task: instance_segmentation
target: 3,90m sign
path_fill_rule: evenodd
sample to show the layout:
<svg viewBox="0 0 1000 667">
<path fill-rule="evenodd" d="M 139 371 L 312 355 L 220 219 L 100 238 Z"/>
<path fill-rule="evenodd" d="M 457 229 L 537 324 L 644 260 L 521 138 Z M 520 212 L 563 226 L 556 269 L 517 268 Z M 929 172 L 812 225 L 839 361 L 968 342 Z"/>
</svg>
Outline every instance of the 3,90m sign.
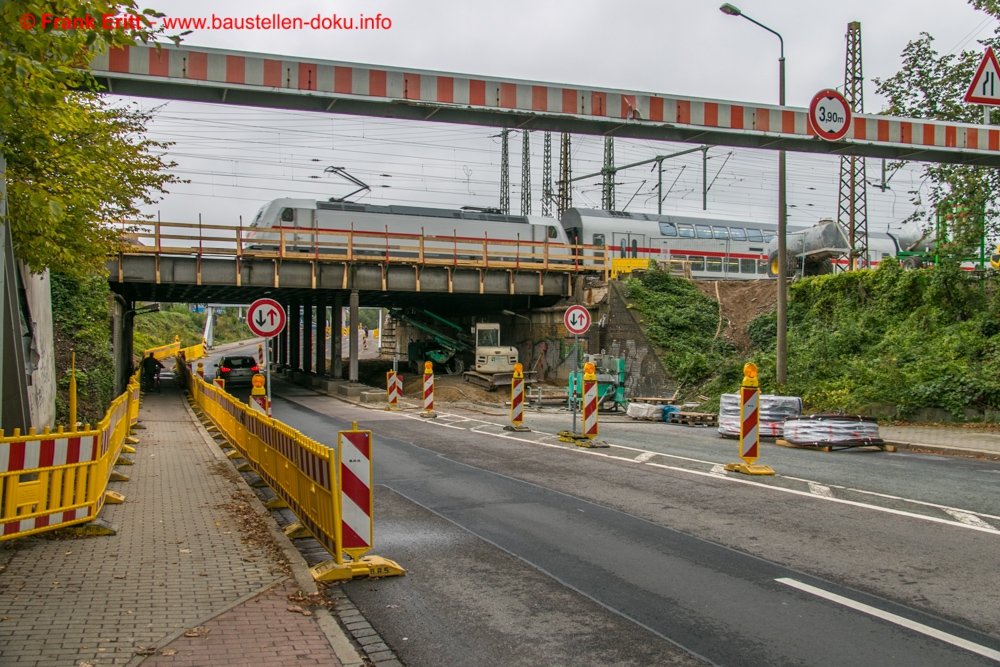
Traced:
<svg viewBox="0 0 1000 667">
<path fill-rule="evenodd" d="M 829 141 L 837 141 L 845 137 L 849 130 L 851 123 L 851 111 L 850 106 L 842 94 L 832 88 L 821 91 L 814 96 L 809 108 L 809 123 L 818 136 Z"/>
</svg>

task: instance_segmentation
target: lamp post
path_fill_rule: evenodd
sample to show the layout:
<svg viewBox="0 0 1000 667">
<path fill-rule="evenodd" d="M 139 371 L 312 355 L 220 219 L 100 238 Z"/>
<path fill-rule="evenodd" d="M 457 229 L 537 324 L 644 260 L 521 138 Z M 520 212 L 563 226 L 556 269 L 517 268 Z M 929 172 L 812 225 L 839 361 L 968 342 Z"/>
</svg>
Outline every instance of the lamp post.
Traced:
<svg viewBox="0 0 1000 667">
<path fill-rule="evenodd" d="M 787 348 L 786 344 L 787 326 L 787 282 L 786 229 L 787 210 L 786 205 L 786 156 L 784 150 L 779 150 L 778 177 L 778 231 L 777 318 L 776 371 L 776 379 L 779 387 L 785 384 L 787 379 Z M 742 17 L 778 37 L 780 45 L 779 70 L 779 104 L 783 107 L 785 103 L 785 62 L 782 36 L 774 30 L 744 14 L 741 10 L 729 3 L 724 3 L 719 10 L 728 15 Z"/>
</svg>

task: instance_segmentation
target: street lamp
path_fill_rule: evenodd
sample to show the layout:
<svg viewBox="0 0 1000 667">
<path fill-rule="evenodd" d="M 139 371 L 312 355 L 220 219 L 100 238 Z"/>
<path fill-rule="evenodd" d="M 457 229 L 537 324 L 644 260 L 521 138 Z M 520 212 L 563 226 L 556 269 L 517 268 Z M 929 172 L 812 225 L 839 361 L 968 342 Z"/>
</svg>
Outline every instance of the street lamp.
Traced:
<svg viewBox="0 0 1000 667">
<path fill-rule="evenodd" d="M 779 387 L 785 384 L 787 379 L 787 291 L 786 222 L 787 218 L 786 195 L 786 158 L 784 149 L 779 151 L 778 179 L 778 235 L 777 316 L 776 379 Z M 744 14 L 740 9 L 726 2 L 719 10 L 730 16 L 736 16 L 744 18 L 778 37 L 780 45 L 779 70 L 779 103 L 782 108 L 785 104 L 785 62 L 782 37 L 778 32 Z"/>
</svg>

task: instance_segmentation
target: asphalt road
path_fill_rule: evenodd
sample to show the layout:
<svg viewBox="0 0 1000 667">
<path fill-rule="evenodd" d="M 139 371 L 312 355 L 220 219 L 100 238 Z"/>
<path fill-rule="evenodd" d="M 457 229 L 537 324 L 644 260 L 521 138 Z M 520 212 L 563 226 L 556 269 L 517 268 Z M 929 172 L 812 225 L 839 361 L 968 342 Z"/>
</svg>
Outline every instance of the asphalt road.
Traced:
<svg viewBox="0 0 1000 667">
<path fill-rule="evenodd" d="M 278 382 L 274 415 L 323 443 L 335 444 L 336 430 L 355 420 L 375 431 L 376 553 L 398 560 L 409 570 L 405 578 L 347 584 L 344 589 L 408 665 L 621 664 L 820 665 L 864 664 L 937 665 L 990 664 L 1000 660 L 1000 607 L 996 603 L 1000 514 L 995 481 L 1000 464 L 926 455 L 854 451 L 827 454 L 765 446 L 762 459 L 780 471 L 777 477 L 755 480 L 719 471 L 719 463 L 734 459 L 736 445 L 706 430 L 604 420 L 602 437 L 616 446 L 602 450 L 583 450 L 559 444 L 547 434 L 566 427 L 567 414 L 528 414 L 533 434 L 504 434 L 499 416 L 454 409 L 429 422 L 407 414 L 365 410 Z"/>
</svg>

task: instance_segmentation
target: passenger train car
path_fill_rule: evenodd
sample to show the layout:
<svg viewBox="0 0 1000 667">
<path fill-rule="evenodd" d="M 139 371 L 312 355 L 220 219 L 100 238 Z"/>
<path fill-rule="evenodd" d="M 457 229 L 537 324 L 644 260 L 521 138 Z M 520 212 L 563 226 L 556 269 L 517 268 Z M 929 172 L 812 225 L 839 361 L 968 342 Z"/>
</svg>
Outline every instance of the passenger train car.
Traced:
<svg viewBox="0 0 1000 667">
<path fill-rule="evenodd" d="M 656 260 L 685 260 L 691 262 L 692 277 L 707 279 L 751 279 L 775 276 L 774 265 L 776 225 L 725 219 L 677 215 L 664 215 L 570 208 L 564 214 L 561 223 L 571 243 L 593 245 L 594 249 L 583 252 L 598 254 L 605 252 L 599 247 L 606 247 L 614 258 L 648 258 Z M 869 230 L 869 260 L 873 267 L 884 257 L 893 256 L 899 251 L 891 235 Z M 788 225 L 788 254 L 793 256 L 798 252 L 795 235 L 803 236 L 812 226 Z M 802 266 L 795 260 L 789 264 L 790 271 Z M 847 258 L 834 260 L 846 266 Z M 827 263 L 823 270 L 832 270 L 832 265 Z M 915 230 L 907 230 L 908 238 Z"/>
<path fill-rule="evenodd" d="M 568 244 L 566 234 L 554 219 L 537 216 L 504 215 L 479 211 L 391 205 L 387 206 L 299 199 L 277 199 L 263 206 L 252 222 L 246 237 L 251 246 L 276 246 L 279 242 L 279 232 L 258 230 L 263 228 L 282 229 L 286 249 L 345 255 L 347 232 L 366 232 L 423 238 L 429 241 L 426 256 L 439 254 L 460 259 L 480 259 L 485 249 L 493 258 L 516 254 L 518 242 L 548 242 L 554 244 Z M 382 254 L 376 243 L 367 244 L 360 242 L 355 245 L 354 254 Z M 525 248 L 520 255 L 531 254 Z"/>
</svg>

